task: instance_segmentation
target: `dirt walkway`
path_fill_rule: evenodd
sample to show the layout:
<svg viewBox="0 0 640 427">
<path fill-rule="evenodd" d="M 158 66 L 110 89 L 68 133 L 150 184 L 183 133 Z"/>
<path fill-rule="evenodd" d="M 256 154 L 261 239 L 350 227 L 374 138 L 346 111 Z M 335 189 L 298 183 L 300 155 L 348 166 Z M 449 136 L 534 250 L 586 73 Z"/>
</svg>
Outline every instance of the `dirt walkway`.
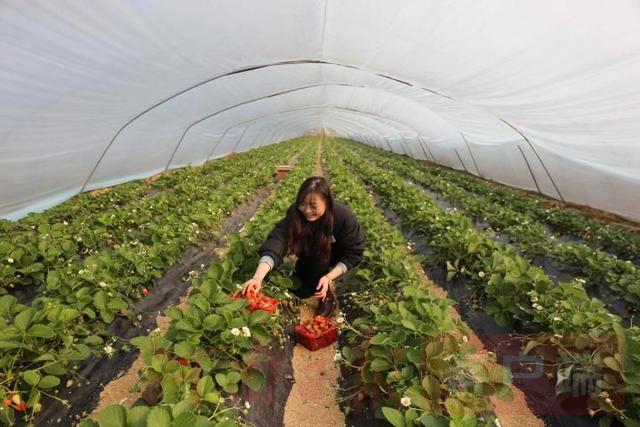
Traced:
<svg viewBox="0 0 640 427">
<path fill-rule="evenodd" d="M 516 385 L 511 385 L 511 390 L 514 398 L 510 401 L 502 400 L 496 397 L 490 398 L 495 414 L 499 418 L 501 427 L 545 427 L 544 422 L 536 416 L 527 405 L 526 398 L 523 392 Z M 468 333 L 467 340 L 476 347 L 477 351 L 474 359 L 488 368 L 495 366 L 501 366 L 497 363 L 493 362 L 488 358 L 489 354 L 483 343 L 474 331 L 467 324 Z M 447 292 L 430 279 L 422 267 L 418 267 L 417 270 L 425 285 L 433 295 L 439 298 L 448 298 Z M 459 320 L 465 324 L 459 313 L 454 306 L 450 306 L 448 310 L 452 317 Z M 384 211 L 384 209 L 377 205 L 372 195 L 371 201 L 374 208 Z"/>
<path fill-rule="evenodd" d="M 333 360 L 334 354 L 338 349 L 337 344 L 312 352 L 300 345 L 295 345 L 292 362 L 294 373 L 294 383 L 285 407 L 284 427 L 315 427 L 319 425 L 326 427 L 345 427 L 345 417 L 337 402 L 338 379 L 340 374 L 339 368 Z M 319 302 L 317 298 L 312 297 L 303 301 L 300 310 L 300 320 L 303 321 L 311 319 Z M 314 171 L 315 176 L 324 176 L 320 160 L 321 156 L 322 144 L 320 144 L 318 150 L 316 164 Z"/>
<path fill-rule="evenodd" d="M 512 384 L 511 389 L 514 399 L 511 401 L 507 401 L 494 397 L 490 398 L 492 404 L 496 415 L 500 421 L 500 425 L 504 427 L 544 427 L 545 425 L 543 421 L 534 415 L 527 404 L 525 394 L 517 387 Z M 471 328 L 469 328 L 468 339 L 477 349 L 476 360 L 490 369 L 494 366 L 502 366 L 499 364 L 488 360 L 488 352 L 480 339 Z M 426 274 L 421 267 L 418 271 L 424 282 L 432 294 L 440 298 L 448 298 L 447 292 L 432 281 Z M 453 318 L 457 319 L 462 321 L 460 314 L 454 307 L 449 307 L 449 312 Z"/>
</svg>

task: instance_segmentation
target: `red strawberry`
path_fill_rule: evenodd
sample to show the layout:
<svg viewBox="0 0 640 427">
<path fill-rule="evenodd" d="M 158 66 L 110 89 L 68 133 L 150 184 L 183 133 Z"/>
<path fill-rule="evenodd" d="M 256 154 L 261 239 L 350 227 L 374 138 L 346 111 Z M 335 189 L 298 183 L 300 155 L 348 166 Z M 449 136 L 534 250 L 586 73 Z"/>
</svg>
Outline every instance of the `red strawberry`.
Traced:
<svg viewBox="0 0 640 427">
<path fill-rule="evenodd" d="M 180 357 L 182 358 L 178 358 L 178 360 L 180 364 L 180 365 L 187 366 L 189 363 L 187 359 Z"/>
<path fill-rule="evenodd" d="M 142 292 L 145 297 L 148 296 L 149 292 L 150 293 L 148 289 L 147 288 L 143 288 L 142 291 Z"/>
</svg>

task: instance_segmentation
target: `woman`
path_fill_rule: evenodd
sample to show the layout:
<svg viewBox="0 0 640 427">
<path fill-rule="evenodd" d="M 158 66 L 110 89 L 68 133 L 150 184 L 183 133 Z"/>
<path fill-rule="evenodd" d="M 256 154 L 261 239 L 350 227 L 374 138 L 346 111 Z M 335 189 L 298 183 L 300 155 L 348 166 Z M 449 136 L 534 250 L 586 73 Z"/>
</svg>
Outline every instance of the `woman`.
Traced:
<svg viewBox="0 0 640 427">
<path fill-rule="evenodd" d="M 359 264 L 365 248 L 365 237 L 355 215 L 349 207 L 333 199 L 327 180 L 323 177 L 310 177 L 304 181 L 299 190 L 294 204 L 290 206 L 285 217 L 276 224 L 259 250 L 261 258 L 254 276 L 243 284 L 242 293 L 259 290 L 263 280 L 270 270 L 279 266 L 288 252 L 298 256 L 294 273 L 300 279 L 301 287 L 291 291 L 300 298 L 319 297 L 320 301 L 317 314 L 324 316 L 330 316 L 336 305 L 336 298 L 330 286 L 334 280 Z"/>
</svg>

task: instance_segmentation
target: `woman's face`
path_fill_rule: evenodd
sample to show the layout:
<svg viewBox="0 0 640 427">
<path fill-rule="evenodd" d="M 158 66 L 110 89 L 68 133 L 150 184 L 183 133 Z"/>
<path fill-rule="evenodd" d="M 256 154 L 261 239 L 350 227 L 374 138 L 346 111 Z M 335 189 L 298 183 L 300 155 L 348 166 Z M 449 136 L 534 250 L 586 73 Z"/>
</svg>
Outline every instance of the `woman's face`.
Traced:
<svg viewBox="0 0 640 427">
<path fill-rule="evenodd" d="M 326 205 L 322 196 L 317 193 L 309 193 L 298 207 L 308 221 L 312 222 L 322 217 L 323 214 L 325 213 Z"/>
</svg>

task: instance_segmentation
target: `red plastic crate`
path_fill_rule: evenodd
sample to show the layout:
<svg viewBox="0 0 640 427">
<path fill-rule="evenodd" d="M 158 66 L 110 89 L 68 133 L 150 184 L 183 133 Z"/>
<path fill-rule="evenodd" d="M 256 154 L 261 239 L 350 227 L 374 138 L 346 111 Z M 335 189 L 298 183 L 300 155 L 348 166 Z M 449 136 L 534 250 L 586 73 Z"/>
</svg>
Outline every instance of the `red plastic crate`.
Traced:
<svg viewBox="0 0 640 427">
<path fill-rule="evenodd" d="M 338 335 L 338 325 L 333 322 L 329 319 L 328 320 L 330 327 L 318 335 L 314 335 L 313 331 L 308 330 L 306 326 L 314 320 L 307 321 L 295 326 L 294 328 L 298 342 L 306 348 L 312 351 L 315 351 L 328 346 L 337 341 Z"/>
<path fill-rule="evenodd" d="M 252 312 L 259 309 L 267 312 L 271 315 L 274 315 L 278 305 L 279 305 L 279 301 L 276 299 L 267 296 L 259 292 L 252 295 L 244 295 L 237 293 L 231 295 L 232 298 L 236 300 L 246 299 L 248 302 L 248 309 Z M 269 305 L 265 307 L 259 307 L 258 299 L 260 299 Z"/>
</svg>

